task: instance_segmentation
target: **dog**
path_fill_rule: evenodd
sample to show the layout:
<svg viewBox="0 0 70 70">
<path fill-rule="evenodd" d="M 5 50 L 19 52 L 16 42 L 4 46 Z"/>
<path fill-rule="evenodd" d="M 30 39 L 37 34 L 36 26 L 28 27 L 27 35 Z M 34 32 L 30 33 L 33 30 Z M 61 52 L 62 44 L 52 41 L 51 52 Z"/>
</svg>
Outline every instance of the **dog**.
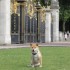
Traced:
<svg viewBox="0 0 70 70">
<path fill-rule="evenodd" d="M 39 66 L 37 67 L 42 67 L 42 55 L 39 49 L 38 44 L 32 43 L 34 44 L 30 44 L 31 48 L 32 57 L 31 60 L 31 66 L 34 67 Z"/>
</svg>

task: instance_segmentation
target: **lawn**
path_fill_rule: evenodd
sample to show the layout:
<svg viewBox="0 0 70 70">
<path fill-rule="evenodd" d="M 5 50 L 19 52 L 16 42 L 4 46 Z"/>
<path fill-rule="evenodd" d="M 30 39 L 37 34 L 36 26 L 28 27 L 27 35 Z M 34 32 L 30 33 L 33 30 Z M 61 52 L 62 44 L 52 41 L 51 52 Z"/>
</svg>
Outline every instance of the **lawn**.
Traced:
<svg viewBox="0 0 70 70">
<path fill-rule="evenodd" d="M 30 63 L 30 59 L 31 53 L 30 48 L 24 48 L 10 49 L 1 49 L 0 52 L 0 70 L 70 70 L 70 47 L 40 47 L 41 53 L 42 51 L 43 59 L 43 67 L 41 68 L 35 68 L 37 69 L 30 67 L 26 66 Z"/>
</svg>

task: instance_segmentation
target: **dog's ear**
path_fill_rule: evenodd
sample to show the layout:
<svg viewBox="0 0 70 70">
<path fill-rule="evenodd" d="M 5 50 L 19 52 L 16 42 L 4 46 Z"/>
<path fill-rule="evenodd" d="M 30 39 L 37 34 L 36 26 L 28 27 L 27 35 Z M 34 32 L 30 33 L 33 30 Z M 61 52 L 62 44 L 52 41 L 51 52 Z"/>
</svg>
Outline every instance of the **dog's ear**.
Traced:
<svg viewBox="0 0 70 70">
<path fill-rule="evenodd" d="M 35 45 L 38 46 L 38 44 Z"/>
</svg>

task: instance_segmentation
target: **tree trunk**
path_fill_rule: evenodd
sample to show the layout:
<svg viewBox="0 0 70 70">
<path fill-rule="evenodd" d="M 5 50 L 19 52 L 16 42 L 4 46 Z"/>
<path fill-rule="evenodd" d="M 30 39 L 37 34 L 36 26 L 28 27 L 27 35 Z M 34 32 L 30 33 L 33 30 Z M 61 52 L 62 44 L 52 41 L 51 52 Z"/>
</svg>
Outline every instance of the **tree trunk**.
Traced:
<svg viewBox="0 0 70 70">
<path fill-rule="evenodd" d="M 63 31 L 65 34 L 65 20 L 63 23 Z"/>
</svg>

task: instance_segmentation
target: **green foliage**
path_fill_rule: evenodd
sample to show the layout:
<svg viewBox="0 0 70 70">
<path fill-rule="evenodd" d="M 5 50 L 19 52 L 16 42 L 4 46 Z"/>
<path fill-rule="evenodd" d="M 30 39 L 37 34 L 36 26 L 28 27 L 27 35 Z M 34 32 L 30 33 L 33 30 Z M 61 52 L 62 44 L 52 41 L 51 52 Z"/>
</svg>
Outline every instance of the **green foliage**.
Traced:
<svg viewBox="0 0 70 70">
<path fill-rule="evenodd" d="M 44 6 L 45 6 L 45 4 L 44 0 L 40 0 L 41 5 Z"/>
<path fill-rule="evenodd" d="M 61 5 L 65 6 L 69 6 L 70 4 L 70 0 L 58 0 L 60 5 L 61 7 Z"/>
<path fill-rule="evenodd" d="M 64 21 L 63 22 L 63 31 L 64 33 L 66 29 L 65 28 L 65 24 L 68 20 L 70 17 L 70 0 L 59 0 L 60 11 L 59 15 L 60 13 L 60 20 Z"/>
<path fill-rule="evenodd" d="M 47 2 L 45 4 L 45 0 L 40 0 L 40 2 L 42 6 L 46 6 L 51 4 L 51 0 L 46 0 Z"/>
<path fill-rule="evenodd" d="M 60 19 L 62 19 L 65 23 L 67 20 L 70 16 L 70 9 L 66 9 L 62 8 L 60 10 Z"/>
<path fill-rule="evenodd" d="M 60 19 L 62 19 L 65 23 L 67 20 L 70 16 L 70 0 L 59 0 L 60 10 Z"/>
</svg>

